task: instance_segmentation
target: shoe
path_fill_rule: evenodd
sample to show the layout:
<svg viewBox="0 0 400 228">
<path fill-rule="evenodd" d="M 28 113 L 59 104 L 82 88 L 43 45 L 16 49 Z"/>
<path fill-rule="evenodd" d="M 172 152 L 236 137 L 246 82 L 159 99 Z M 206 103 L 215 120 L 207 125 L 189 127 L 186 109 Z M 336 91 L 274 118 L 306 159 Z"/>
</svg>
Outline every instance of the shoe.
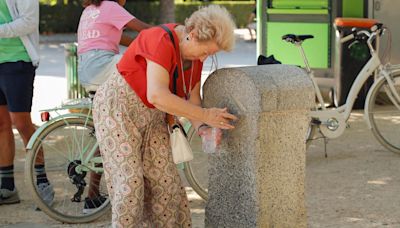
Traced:
<svg viewBox="0 0 400 228">
<path fill-rule="evenodd" d="M 6 189 L 0 189 L 0 205 L 5 204 L 15 204 L 20 202 L 20 199 L 17 191 L 15 187 L 13 191 Z"/>
<path fill-rule="evenodd" d="M 52 185 L 48 182 L 46 183 L 41 183 L 38 185 L 37 186 L 39 195 L 44 202 L 49 206 L 50 206 L 53 204 L 54 196 L 55 193 Z"/>
<path fill-rule="evenodd" d="M 84 205 L 83 214 L 90 214 L 94 212 L 103 205 L 103 203 L 107 201 L 107 197 L 101 195 L 94 198 L 90 198 L 86 197 L 84 201 L 85 202 Z"/>
</svg>

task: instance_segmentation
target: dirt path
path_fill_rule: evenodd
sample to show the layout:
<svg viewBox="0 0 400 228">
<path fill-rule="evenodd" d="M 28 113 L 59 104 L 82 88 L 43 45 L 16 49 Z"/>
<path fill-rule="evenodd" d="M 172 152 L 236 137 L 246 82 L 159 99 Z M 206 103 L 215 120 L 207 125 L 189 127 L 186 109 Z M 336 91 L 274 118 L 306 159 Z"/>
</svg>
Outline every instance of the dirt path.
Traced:
<svg viewBox="0 0 400 228">
<path fill-rule="evenodd" d="M 356 112 L 351 115 L 350 126 L 340 138 L 328 142 L 328 157 L 324 158 L 323 140 L 315 140 L 307 153 L 306 199 L 308 214 L 308 221 L 309 227 L 330 227 L 335 228 L 358 227 L 362 228 L 377 227 L 400 227 L 400 155 L 391 153 L 378 144 L 363 120 L 361 112 Z M 16 205 L 0 206 L 0 226 L 7 227 L 108 227 L 110 219 L 109 215 L 91 224 L 79 225 L 65 225 L 51 219 L 42 212 L 33 210 L 33 204 L 28 193 L 24 191 L 23 174 L 22 170 L 24 159 L 21 141 L 17 145 L 18 150 L 16 162 L 17 172 L 16 176 L 22 202 Z M 205 203 L 194 193 L 188 189 L 192 212 L 194 227 L 204 227 L 204 209 Z"/>
</svg>

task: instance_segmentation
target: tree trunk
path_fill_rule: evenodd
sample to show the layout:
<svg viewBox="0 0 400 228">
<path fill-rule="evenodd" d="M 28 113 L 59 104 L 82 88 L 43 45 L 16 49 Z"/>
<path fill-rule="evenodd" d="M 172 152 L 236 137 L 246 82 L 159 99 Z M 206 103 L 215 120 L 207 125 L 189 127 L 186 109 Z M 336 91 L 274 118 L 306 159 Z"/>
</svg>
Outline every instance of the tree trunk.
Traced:
<svg viewBox="0 0 400 228">
<path fill-rule="evenodd" d="M 174 0 L 160 0 L 160 23 L 171 23 L 175 22 L 175 7 Z"/>
<path fill-rule="evenodd" d="M 64 5 L 64 0 L 57 0 L 57 5 Z"/>
</svg>

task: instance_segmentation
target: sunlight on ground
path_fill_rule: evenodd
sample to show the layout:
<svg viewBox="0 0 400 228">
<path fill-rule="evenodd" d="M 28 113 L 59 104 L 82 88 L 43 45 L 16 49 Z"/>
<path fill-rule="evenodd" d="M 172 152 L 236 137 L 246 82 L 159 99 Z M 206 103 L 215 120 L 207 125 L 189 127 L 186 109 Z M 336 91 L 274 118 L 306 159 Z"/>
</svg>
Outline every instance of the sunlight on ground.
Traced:
<svg viewBox="0 0 400 228">
<path fill-rule="evenodd" d="M 358 218 L 347 218 L 348 221 L 353 222 L 361 221 L 364 219 Z"/>
<path fill-rule="evenodd" d="M 205 213 L 205 209 L 191 209 L 191 213 L 193 213 L 200 214 Z"/>
<path fill-rule="evenodd" d="M 388 184 L 387 182 L 393 179 L 389 177 L 385 177 L 383 178 L 382 178 L 375 180 L 368 181 L 367 183 L 370 184 L 380 185 L 384 185 Z"/>
<path fill-rule="evenodd" d="M 202 200 L 202 198 L 190 187 L 185 187 L 186 192 L 189 199 L 190 200 Z"/>
<path fill-rule="evenodd" d="M 235 29 L 234 31 L 235 35 L 236 35 L 245 40 L 249 40 L 251 39 L 250 34 L 248 29 Z"/>
</svg>

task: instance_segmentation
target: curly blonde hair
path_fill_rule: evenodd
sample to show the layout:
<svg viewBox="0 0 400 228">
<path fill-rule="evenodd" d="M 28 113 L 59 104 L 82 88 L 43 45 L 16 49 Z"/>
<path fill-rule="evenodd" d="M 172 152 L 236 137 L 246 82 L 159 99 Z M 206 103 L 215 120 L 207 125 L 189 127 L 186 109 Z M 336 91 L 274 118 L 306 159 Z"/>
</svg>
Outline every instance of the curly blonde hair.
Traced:
<svg viewBox="0 0 400 228">
<path fill-rule="evenodd" d="M 185 28 L 188 33 L 194 30 L 198 36 L 196 37 L 200 42 L 205 41 L 214 40 L 217 44 L 220 49 L 225 51 L 229 51 L 233 49 L 235 42 L 235 38 L 234 34 L 235 24 L 230 13 L 223 7 L 216 5 L 208 5 L 210 6 L 203 7 L 193 13 L 190 17 L 185 20 Z"/>
</svg>

